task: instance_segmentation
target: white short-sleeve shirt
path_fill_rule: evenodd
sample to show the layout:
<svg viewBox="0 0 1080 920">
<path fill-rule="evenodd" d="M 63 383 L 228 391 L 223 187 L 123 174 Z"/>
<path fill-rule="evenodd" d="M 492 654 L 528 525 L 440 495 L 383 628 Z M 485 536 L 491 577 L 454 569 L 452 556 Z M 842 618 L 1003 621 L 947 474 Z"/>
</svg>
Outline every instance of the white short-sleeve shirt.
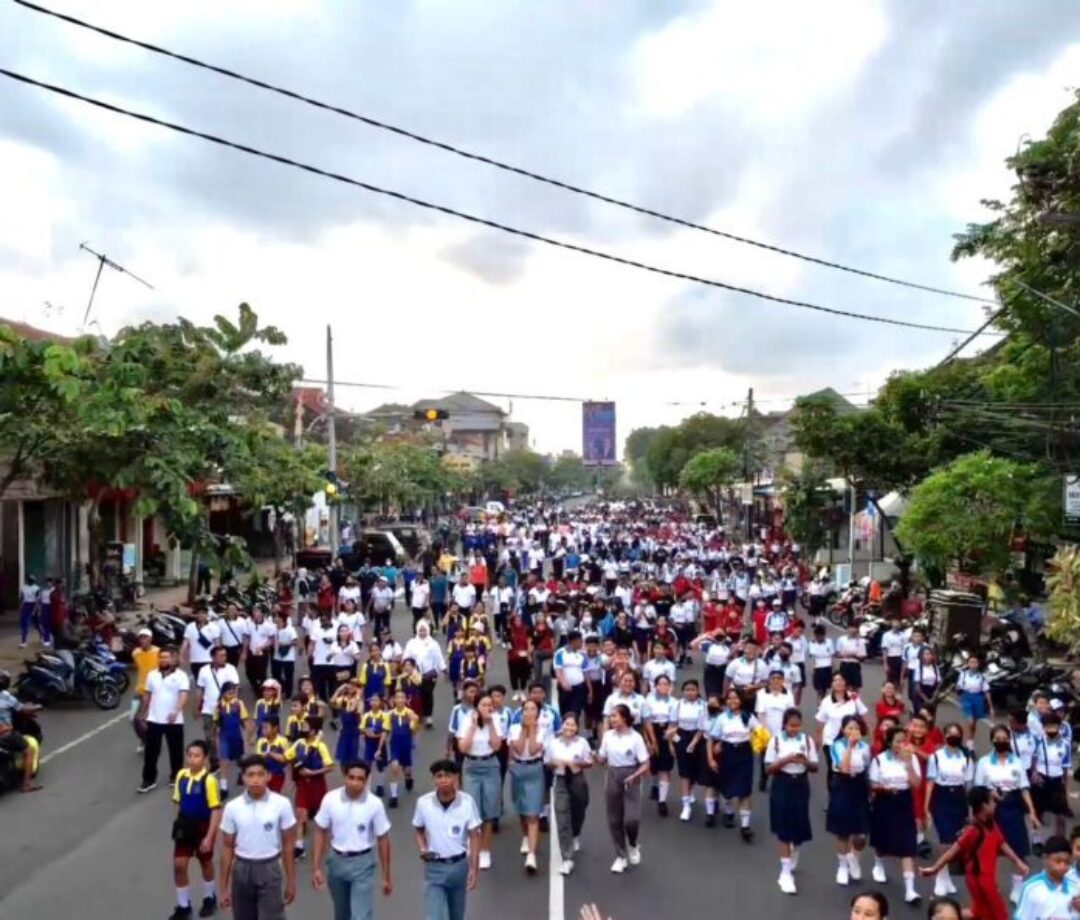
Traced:
<svg viewBox="0 0 1080 920">
<path fill-rule="evenodd" d="M 580 736 L 576 736 L 570 741 L 558 735 L 548 739 L 545 746 L 544 759 L 546 763 L 561 762 L 568 762 L 576 764 L 587 765 L 593 763 L 593 754 L 588 742 Z M 559 775 L 565 773 L 565 767 L 556 767 L 555 772 Z"/>
<path fill-rule="evenodd" d="M 821 700 L 815 719 L 823 726 L 822 733 L 823 744 L 829 744 L 836 739 L 840 732 L 842 722 L 848 715 L 861 716 L 867 715 L 868 710 L 864 703 L 858 698 L 849 699 L 838 702 L 834 701 L 831 693 Z"/>
<path fill-rule="evenodd" d="M 765 756 L 765 764 L 770 765 L 789 756 L 802 754 L 806 756 L 810 764 L 818 764 L 818 755 L 816 746 L 808 734 L 801 732 L 789 737 L 785 731 L 774 735 L 766 749 Z M 808 765 L 800 763 L 790 763 L 781 768 L 781 772 L 791 775 L 804 775 L 808 770 Z"/>
<path fill-rule="evenodd" d="M 970 756 L 962 749 L 945 746 L 932 753 L 926 763 L 926 779 L 939 785 L 952 787 L 963 786 L 971 782 L 974 777 L 974 764 Z"/>
<path fill-rule="evenodd" d="M 356 798 L 351 798 L 344 788 L 339 788 L 325 796 L 314 821 L 321 829 L 330 831 L 330 842 L 333 849 L 340 852 L 356 853 L 371 849 L 380 837 L 389 832 L 391 826 L 381 799 L 367 792 Z"/>
<path fill-rule="evenodd" d="M 210 662 L 213 647 L 220 644 L 220 626 L 214 622 L 208 622 L 200 628 L 196 622 L 191 622 L 185 627 L 184 638 L 188 645 L 191 664 L 205 664 Z"/>
<path fill-rule="evenodd" d="M 450 805 L 444 806 L 439 800 L 435 791 L 422 795 L 417 801 L 412 822 L 414 828 L 425 831 L 428 850 L 440 858 L 449 858 L 466 854 L 469 847 L 469 833 L 482 825 L 474 799 L 466 793 L 459 791 Z"/>
<path fill-rule="evenodd" d="M 148 722 L 159 724 L 168 724 L 170 715 L 175 712 L 179 712 L 174 724 L 183 725 L 184 716 L 179 704 L 181 693 L 190 691 L 190 679 L 187 673 L 177 668 L 171 671 L 168 675 L 164 675 L 157 669 L 148 674 L 145 691 L 150 697 L 146 717 Z"/>
<path fill-rule="evenodd" d="M 604 733 L 597 755 L 599 759 L 605 760 L 612 767 L 630 767 L 637 766 L 650 760 L 644 740 L 638 732 L 631 730 L 622 732 L 610 729 Z"/>
<path fill-rule="evenodd" d="M 911 782 L 909 774 L 909 765 L 917 777 L 921 773 L 918 759 L 914 757 L 908 762 L 896 757 L 890 751 L 886 751 L 874 758 L 870 765 L 869 778 L 871 784 L 898 791 L 910 788 Z"/>
<path fill-rule="evenodd" d="M 280 854 L 282 849 L 281 833 L 297 825 L 291 802 L 285 797 L 268 789 L 260 799 L 253 799 L 247 793 L 226 803 L 222 816 L 221 829 L 224 834 L 235 835 L 235 850 L 238 857 L 251 860 L 270 859 Z"/>
</svg>

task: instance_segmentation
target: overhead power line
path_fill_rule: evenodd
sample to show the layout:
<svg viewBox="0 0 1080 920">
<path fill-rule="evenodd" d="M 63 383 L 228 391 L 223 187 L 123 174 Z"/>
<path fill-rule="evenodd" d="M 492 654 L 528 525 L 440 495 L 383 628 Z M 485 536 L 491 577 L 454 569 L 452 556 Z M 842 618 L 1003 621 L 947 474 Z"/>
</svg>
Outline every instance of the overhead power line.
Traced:
<svg viewBox="0 0 1080 920">
<path fill-rule="evenodd" d="M 21 6 L 101 35 L 255 87 L 364 124 L 439 150 L 569 192 L 669 223 L 827 268 L 921 291 L 982 303 L 994 303 L 988 298 L 910 281 L 842 264 L 697 223 L 538 173 L 485 155 L 472 152 L 456 146 L 333 104 L 324 102 L 290 89 L 144 41 L 123 34 L 25 0 L 14 0 Z"/>
<path fill-rule="evenodd" d="M 743 294 L 764 300 L 818 312 L 892 326 L 955 334 L 968 335 L 972 330 L 914 322 L 844 310 L 778 296 L 756 290 L 658 266 L 525 230 L 392 190 L 215 135 L 99 100 L 60 86 L 44 82 L 0 67 L 0 74 L 20 82 L 111 112 L 277 163 L 397 200 L 516 236 L 658 275 Z"/>
</svg>

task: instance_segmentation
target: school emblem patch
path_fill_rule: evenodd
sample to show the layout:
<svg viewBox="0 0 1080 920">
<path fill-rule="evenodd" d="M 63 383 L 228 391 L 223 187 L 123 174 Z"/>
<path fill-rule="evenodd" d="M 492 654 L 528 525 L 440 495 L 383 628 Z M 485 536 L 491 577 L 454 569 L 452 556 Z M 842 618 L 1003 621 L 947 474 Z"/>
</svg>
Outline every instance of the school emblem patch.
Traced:
<svg viewBox="0 0 1080 920">
<path fill-rule="evenodd" d="M 457 835 L 461 833 L 462 829 L 461 825 L 452 826 L 451 831 L 453 835 Z"/>
<path fill-rule="evenodd" d="M 263 824 L 263 829 L 268 832 L 272 831 L 273 827 L 273 823 L 268 821 Z"/>
</svg>

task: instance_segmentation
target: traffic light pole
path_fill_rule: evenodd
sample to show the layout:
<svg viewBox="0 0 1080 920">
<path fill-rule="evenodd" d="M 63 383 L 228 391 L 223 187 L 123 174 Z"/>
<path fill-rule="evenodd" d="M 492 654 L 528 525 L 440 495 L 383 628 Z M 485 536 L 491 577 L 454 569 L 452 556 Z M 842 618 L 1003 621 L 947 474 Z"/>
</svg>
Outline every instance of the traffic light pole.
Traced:
<svg viewBox="0 0 1080 920">
<path fill-rule="evenodd" d="M 331 327 L 328 323 L 326 344 L 327 362 L 327 425 L 328 469 L 336 474 L 337 470 L 336 441 L 336 413 L 334 399 L 333 344 Z M 333 561 L 337 556 L 339 541 L 338 503 L 332 495 L 328 504 L 329 518 L 329 544 Z"/>
</svg>

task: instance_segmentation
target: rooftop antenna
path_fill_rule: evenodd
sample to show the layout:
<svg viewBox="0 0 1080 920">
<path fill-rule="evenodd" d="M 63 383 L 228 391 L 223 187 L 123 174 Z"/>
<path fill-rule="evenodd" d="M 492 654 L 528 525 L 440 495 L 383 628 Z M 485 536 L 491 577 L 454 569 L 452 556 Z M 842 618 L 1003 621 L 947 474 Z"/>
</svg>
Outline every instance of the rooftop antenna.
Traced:
<svg viewBox="0 0 1080 920">
<path fill-rule="evenodd" d="M 79 244 L 79 249 L 90 254 L 98 260 L 98 266 L 91 290 L 87 306 L 80 329 L 80 334 L 85 331 L 92 308 L 95 296 L 103 269 L 106 265 L 122 274 L 126 274 L 149 289 L 154 290 L 153 285 L 101 253 L 94 251 L 85 241 Z"/>
</svg>

